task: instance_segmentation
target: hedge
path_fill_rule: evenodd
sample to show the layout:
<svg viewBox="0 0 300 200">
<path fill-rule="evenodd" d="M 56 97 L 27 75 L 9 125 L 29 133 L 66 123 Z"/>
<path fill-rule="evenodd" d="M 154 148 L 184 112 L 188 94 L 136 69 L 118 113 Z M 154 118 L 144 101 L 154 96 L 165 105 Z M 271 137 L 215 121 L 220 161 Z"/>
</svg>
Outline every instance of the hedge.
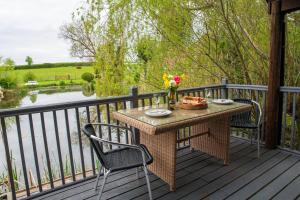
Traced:
<svg viewBox="0 0 300 200">
<path fill-rule="evenodd" d="M 67 62 L 63 63 L 49 63 L 37 64 L 33 64 L 29 66 L 30 65 L 18 65 L 14 68 L 15 70 L 28 69 L 48 68 L 68 67 L 70 66 L 74 67 L 78 67 L 91 66 L 95 63 L 92 62 Z"/>
</svg>

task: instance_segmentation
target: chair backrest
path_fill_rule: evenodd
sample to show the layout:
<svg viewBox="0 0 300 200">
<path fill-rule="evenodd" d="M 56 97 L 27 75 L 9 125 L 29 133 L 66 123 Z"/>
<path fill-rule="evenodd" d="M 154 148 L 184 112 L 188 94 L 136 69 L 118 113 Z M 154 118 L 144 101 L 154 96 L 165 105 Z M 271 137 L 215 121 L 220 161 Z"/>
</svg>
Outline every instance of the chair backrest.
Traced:
<svg viewBox="0 0 300 200">
<path fill-rule="evenodd" d="M 242 112 L 242 113 L 234 115 L 233 118 L 233 120 L 245 121 L 250 122 L 255 122 L 253 123 L 258 124 L 258 122 L 260 119 L 261 115 L 259 105 L 252 100 L 250 99 L 243 99 L 239 98 L 237 99 L 233 99 L 234 102 L 243 103 L 251 105 L 252 107 L 251 111 Z"/>
<path fill-rule="evenodd" d="M 95 151 L 98 158 L 102 166 L 106 168 L 107 170 L 108 166 L 108 162 L 107 164 L 105 153 L 104 153 L 102 148 L 100 144 L 101 142 L 100 140 L 99 142 L 91 138 L 92 134 L 94 136 L 96 136 L 96 134 L 94 126 L 91 124 L 86 124 L 82 129 L 82 130 L 87 137 L 88 137 L 92 146 Z"/>
</svg>

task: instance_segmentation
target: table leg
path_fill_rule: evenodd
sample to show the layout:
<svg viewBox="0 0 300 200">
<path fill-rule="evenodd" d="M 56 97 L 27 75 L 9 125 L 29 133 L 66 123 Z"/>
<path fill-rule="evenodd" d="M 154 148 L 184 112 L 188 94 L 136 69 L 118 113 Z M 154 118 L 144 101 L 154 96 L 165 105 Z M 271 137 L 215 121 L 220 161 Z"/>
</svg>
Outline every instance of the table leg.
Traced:
<svg viewBox="0 0 300 200">
<path fill-rule="evenodd" d="M 176 135 L 176 131 L 172 131 L 156 135 L 150 135 L 144 132 L 140 132 L 140 142 L 145 145 L 153 156 L 153 163 L 149 166 L 149 170 L 166 182 L 170 187 L 170 191 L 175 191 L 176 189 Z"/>
<path fill-rule="evenodd" d="M 191 139 L 191 147 L 220 159 L 224 160 L 224 165 L 228 165 L 229 163 L 229 156 L 230 134 L 230 129 L 229 120 L 230 120 L 229 116 L 224 116 L 226 117 L 219 118 L 203 123 L 192 126 L 192 135 L 202 133 L 207 131 L 211 132 L 209 134 L 205 135 L 195 138 Z"/>
</svg>

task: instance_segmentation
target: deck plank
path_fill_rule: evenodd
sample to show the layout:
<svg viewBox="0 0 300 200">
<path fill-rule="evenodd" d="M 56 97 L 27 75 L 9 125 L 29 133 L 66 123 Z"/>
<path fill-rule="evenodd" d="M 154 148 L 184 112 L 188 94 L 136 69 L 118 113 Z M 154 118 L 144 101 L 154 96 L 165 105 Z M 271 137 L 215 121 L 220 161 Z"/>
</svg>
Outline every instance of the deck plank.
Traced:
<svg viewBox="0 0 300 200">
<path fill-rule="evenodd" d="M 216 174 L 220 175 L 220 173 L 210 173 L 213 175 L 214 179 L 210 180 L 208 184 L 203 187 L 199 187 L 195 188 L 195 191 L 190 192 L 185 196 L 181 197 L 184 199 L 194 199 L 196 198 L 201 199 L 218 190 L 218 189 L 231 182 L 242 175 L 244 175 L 248 171 L 271 159 L 276 159 L 276 156 L 280 154 L 278 151 L 268 151 L 264 153 L 261 159 L 258 159 L 252 158 L 246 162 L 241 163 L 243 164 L 238 163 L 240 162 L 232 163 L 228 166 L 224 166 L 224 170 L 225 168 L 229 168 L 231 169 L 229 172 L 217 177 L 214 175 Z"/>
<path fill-rule="evenodd" d="M 291 199 L 295 199 L 299 196 L 300 192 L 299 190 L 300 188 L 300 175 L 298 175 L 295 179 L 291 182 L 278 194 L 274 197 L 272 198 L 275 200 L 282 200 L 282 199 L 286 200 Z M 299 174 L 299 170 L 298 173 Z"/>
<path fill-rule="evenodd" d="M 297 162 L 296 164 L 283 173 L 278 177 L 266 186 L 263 188 L 262 188 L 249 199 L 256 200 L 265 199 L 269 199 L 273 197 L 282 190 L 291 182 L 295 179 L 300 172 L 300 162 Z M 299 187 L 300 189 L 300 184 Z"/>
<path fill-rule="evenodd" d="M 227 195 L 227 199 L 232 200 L 239 200 L 241 196 L 242 197 L 246 199 L 247 198 L 249 198 L 263 188 L 273 181 L 274 181 L 281 175 L 289 169 L 299 162 L 299 157 L 293 156 L 292 156 L 277 165 L 271 169 L 264 172 L 258 177 L 257 177 L 253 180 L 244 184 L 241 183 L 241 187 L 240 189 L 233 192 L 228 196 Z M 260 197 L 260 198 L 267 199 L 271 198 L 271 196 L 267 197 L 268 196 Z M 276 190 L 279 191 L 279 189 Z"/>
<path fill-rule="evenodd" d="M 281 164 L 284 165 L 285 169 L 291 165 L 289 161 L 291 156 L 289 155 L 279 154 L 274 160 L 270 160 L 249 171 L 245 174 L 236 179 L 225 186 L 221 188 L 212 194 L 207 197 L 210 199 L 223 199 L 234 193 L 238 190 L 244 187 L 248 184 L 252 182 L 256 182 L 258 178 L 259 178 L 269 171 L 279 166 L 282 168 Z M 299 159 L 292 159 L 292 164 L 296 162 Z M 259 184 L 260 182 L 256 183 Z"/>
<path fill-rule="evenodd" d="M 177 163 L 176 176 L 177 188 L 176 192 L 170 192 L 167 184 L 152 173 L 150 173 L 151 186 L 154 199 L 165 200 L 173 200 L 182 199 L 186 200 L 213 199 L 245 199 L 249 198 L 254 199 L 269 199 L 273 197 L 276 199 L 294 199 L 300 197 L 300 156 L 287 153 L 280 150 L 270 150 L 262 149 L 262 154 L 260 159 L 256 159 L 256 147 L 243 140 L 233 138 L 231 143 L 230 154 L 230 165 L 224 166 L 221 161 L 201 152 L 191 152 L 188 148 L 180 150 L 177 155 Z M 135 169 L 112 174 L 113 175 L 109 176 L 107 184 L 104 191 L 102 199 L 121 200 L 129 199 L 142 200 L 148 200 L 148 193 L 144 175 L 140 172 L 140 178 L 136 180 Z M 33 199 L 37 200 L 46 199 L 77 200 L 90 199 L 88 200 L 96 199 L 97 194 L 93 189 L 95 178 L 90 180 L 55 191 Z"/>
</svg>

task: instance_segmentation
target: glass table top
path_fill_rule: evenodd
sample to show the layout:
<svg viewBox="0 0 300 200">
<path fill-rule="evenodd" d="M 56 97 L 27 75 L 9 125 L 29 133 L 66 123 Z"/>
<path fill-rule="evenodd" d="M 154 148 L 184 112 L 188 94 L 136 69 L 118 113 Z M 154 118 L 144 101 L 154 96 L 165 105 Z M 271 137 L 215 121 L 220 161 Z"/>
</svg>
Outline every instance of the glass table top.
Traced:
<svg viewBox="0 0 300 200">
<path fill-rule="evenodd" d="M 164 117 L 150 117 L 145 114 L 146 110 L 158 108 L 155 106 L 151 107 L 141 107 L 133 109 L 121 110 L 118 111 L 118 114 L 122 114 L 128 117 L 148 124 L 154 126 L 161 126 L 186 120 L 190 120 L 194 118 L 197 119 L 204 118 L 208 118 L 212 116 L 225 114 L 237 112 L 241 112 L 245 111 L 250 110 L 251 106 L 251 105 L 233 102 L 235 103 L 228 105 L 221 105 L 210 103 L 208 104 L 208 108 L 200 110 L 186 110 L 178 108 L 172 111 L 172 112 L 173 113 L 168 116 Z M 167 108 L 167 105 L 161 105 L 159 108 Z"/>
</svg>

